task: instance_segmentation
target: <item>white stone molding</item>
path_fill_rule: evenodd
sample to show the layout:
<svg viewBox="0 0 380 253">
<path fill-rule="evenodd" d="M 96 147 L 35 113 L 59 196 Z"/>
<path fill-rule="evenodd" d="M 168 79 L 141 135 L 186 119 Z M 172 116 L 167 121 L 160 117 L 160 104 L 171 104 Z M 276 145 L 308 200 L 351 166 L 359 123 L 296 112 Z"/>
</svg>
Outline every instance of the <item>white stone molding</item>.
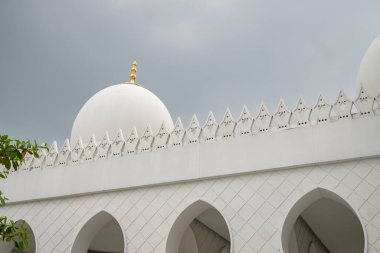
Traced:
<svg viewBox="0 0 380 253">
<path fill-rule="evenodd" d="M 187 142 L 190 144 L 194 143 L 198 143 L 201 131 L 201 130 L 198 119 L 197 118 L 195 114 L 194 114 L 191 121 L 189 126 L 186 131 Z"/>
<path fill-rule="evenodd" d="M 125 146 L 124 153 L 128 155 L 135 154 L 137 149 L 137 146 L 139 142 L 139 140 L 136 127 L 134 127 L 131 131 L 131 132 L 126 142 L 125 141 Z"/>
<path fill-rule="evenodd" d="M 164 122 L 163 122 L 157 134 L 154 139 L 153 145 L 153 149 L 155 150 L 166 149 L 169 137 L 170 136 L 167 130 Z"/>
<path fill-rule="evenodd" d="M 54 141 L 49 149 L 49 151 L 46 158 L 46 167 L 55 167 L 57 164 L 58 148 L 57 143 L 58 142 Z"/>
<path fill-rule="evenodd" d="M 33 160 L 33 167 L 31 168 L 36 169 L 40 169 L 44 168 L 46 161 L 47 153 L 45 149 L 38 151 L 39 157 L 35 157 Z"/>
<path fill-rule="evenodd" d="M 317 102 L 314 108 L 313 112 L 315 112 L 317 119 L 316 119 L 318 124 L 328 122 L 330 122 L 331 119 L 330 114 L 331 116 L 332 105 L 328 104 L 325 99 L 323 95 L 324 94 L 320 94 L 318 98 Z"/>
<path fill-rule="evenodd" d="M 84 150 L 84 160 L 85 162 L 89 162 L 95 160 L 95 159 L 97 152 L 97 144 L 96 139 L 94 135 L 93 134 L 89 142 L 86 146 Z"/>
<path fill-rule="evenodd" d="M 229 139 L 234 137 L 234 132 L 236 124 L 236 123 L 229 108 L 227 108 L 223 118 L 223 121 L 219 124 L 218 133 L 219 134 L 221 139 Z"/>
<path fill-rule="evenodd" d="M 281 130 L 284 129 L 288 129 L 290 126 L 290 119 L 292 115 L 292 114 L 287 108 L 283 99 L 280 99 L 276 112 L 274 113 L 274 117 L 277 127 L 277 129 Z"/>
<path fill-rule="evenodd" d="M 235 130 L 236 134 L 239 136 L 245 135 L 252 134 L 252 126 L 254 121 L 246 105 L 244 105 L 241 112 L 239 119 L 237 122 Z"/>
<path fill-rule="evenodd" d="M 169 147 L 179 147 L 183 145 L 183 140 L 185 135 L 185 131 L 181 120 L 182 119 L 178 118 L 175 123 L 174 129 L 170 135 L 169 142 Z"/>
<path fill-rule="evenodd" d="M 362 85 L 361 85 L 357 99 L 354 101 L 355 105 L 358 110 L 359 116 L 372 115 L 373 115 L 374 99 L 374 98 L 369 95 L 366 91 Z"/>
<path fill-rule="evenodd" d="M 31 154 L 27 153 L 24 158 L 24 160 L 21 165 L 20 167 L 20 171 L 32 170 L 31 169 L 33 168 L 33 164 L 34 158 L 33 154 Z"/>
<path fill-rule="evenodd" d="M 111 144 L 111 143 L 108 132 L 107 130 L 102 140 L 99 144 L 97 148 L 97 158 L 100 159 L 107 159 L 110 152 Z"/>
<path fill-rule="evenodd" d="M 212 112 L 209 112 L 206 122 L 202 128 L 202 135 L 204 139 L 205 142 L 208 142 L 215 141 L 216 137 L 216 133 L 218 129 L 218 124 Z"/>
<path fill-rule="evenodd" d="M 150 125 L 149 123 L 146 129 L 140 139 L 139 146 L 138 144 L 138 149 L 140 153 L 150 152 L 152 148 L 153 139 L 154 139 L 152 130 Z"/>
<path fill-rule="evenodd" d="M 124 152 L 123 151 L 125 145 L 125 141 L 122 130 L 120 129 L 119 129 L 117 134 L 111 145 L 111 152 L 113 157 L 118 157 L 122 156 Z"/>
<path fill-rule="evenodd" d="M 297 105 L 294 110 L 293 113 L 293 115 L 295 119 L 295 123 L 297 127 L 300 127 L 309 125 L 310 121 L 310 118 L 311 110 L 307 105 L 303 97 L 301 96 L 298 101 Z"/>
<path fill-rule="evenodd" d="M 258 115 L 256 116 L 255 123 L 258 129 L 258 132 L 266 132 L 270 129 L 273 117 L 274 116 L 270 115 L 268 110 L 265 104 L 263 103 L 261 103 L 261 104 Z"/>
<path fill-rule="evenodd" d="M 83 138 L 79 137 L 76 144 L 75 145 L 72 151 L 71 150 L 71 155 L 70 159 L 71 164 L 77 164 L 81 163 L 83 158 L 84 148 L 83 144 L 82 139 Z"/>
<path fill-rule="evenodd" d="M 341 90 L 339 93 L 337 100 L 334 105 L 334 109 L 337 114 L 339 120 L 340 119 L 352 118 L 352 114 L 351 114 L 353 103 L 352 101 L 348 99 L 345 93 Z"/>
<path fill-rule="evenodd" d="M 57 159 L 59 161 L 57 162 L 59 166 L 64 166 L 68 165 L 68 161 L 70 161 L 71 148 L 70 145 L 69 139 L 66 139 L 64 142 L 64 144 L 61 150 L 59 151 Z"/>
</svg>

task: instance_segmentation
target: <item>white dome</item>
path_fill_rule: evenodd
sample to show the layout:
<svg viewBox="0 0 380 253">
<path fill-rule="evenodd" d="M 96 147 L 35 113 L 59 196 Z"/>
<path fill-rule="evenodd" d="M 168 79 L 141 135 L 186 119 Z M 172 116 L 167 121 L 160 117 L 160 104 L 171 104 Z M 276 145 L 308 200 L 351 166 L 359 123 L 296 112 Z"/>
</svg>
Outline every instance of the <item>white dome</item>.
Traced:
<svg viewBox="0 0 380 253">
<path fill-rule="evenodd" d="M 380 34 L 371 44 L 367 50 L 363 58 L 359 68 L 357 79 L 357 84 L 359 88 L 362 83 L 364 88 L 369 94 L 370 96 L 375 97 L 380 94 Z"/>
<path fill-rule="evenodd" d="M 173 121 L 166 107 L 158 97 L 148 90 L 138 85 L 124 84 L 118 84 L 106 88 L 100 91 L 90 98 L 81 109 L 76 118 L 73 125 L 71 135 L 71 142 L 74 146 L 80 135 L 84 143 L 87 143 L 94 133 L 97 141 L 100 141 L 108 130 L 111 141 L 115 138 L 118 132 L 119 128 L 122 129 L 125 138 L 128 138 L 130 133 L 135 126 L 140 137 L 143 134 L 149 123 L 152 128 L 153 134 L 157 133 L 163 122 L 168 130 L 172 130 L 173 126 Z"/>
</svg>

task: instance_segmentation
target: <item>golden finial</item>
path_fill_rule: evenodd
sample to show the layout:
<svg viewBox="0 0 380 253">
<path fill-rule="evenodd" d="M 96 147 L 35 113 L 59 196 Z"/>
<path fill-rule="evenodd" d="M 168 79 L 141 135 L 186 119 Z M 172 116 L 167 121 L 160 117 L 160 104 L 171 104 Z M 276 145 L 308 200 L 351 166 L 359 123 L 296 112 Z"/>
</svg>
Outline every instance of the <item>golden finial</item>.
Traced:
<svg viewBox="0 0 380 253">
<path fill-rule="evenodd" d="M 130 74 L 129 78 L 130 78 L 129 82 L 125 82 L 126 84 L 130 84 L 139 85 L 135 83 L 137 68 L 137 63 L 135 60 L 132 64 L 131 71 L 130 69 Z"/>
</svg>

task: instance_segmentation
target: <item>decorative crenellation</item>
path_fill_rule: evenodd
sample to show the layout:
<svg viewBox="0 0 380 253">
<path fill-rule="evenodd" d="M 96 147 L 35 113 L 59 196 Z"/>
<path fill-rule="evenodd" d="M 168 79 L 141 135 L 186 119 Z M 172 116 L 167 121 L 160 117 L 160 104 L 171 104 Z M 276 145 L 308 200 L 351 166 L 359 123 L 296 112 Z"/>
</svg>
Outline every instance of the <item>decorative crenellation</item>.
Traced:
<svg viewBox="0 0 380 253">
<path fill-rule="evenodd" d="M 180 118 L 177 119 L 171 132 L 167 128 L 163 122 L 158 133 L 154 133 L 149 124 L 140 138 L 135 127 L 130 132 L 126 140 L 123 132 L 120 128 L 114 140 L 110 139 L 107 131 L 98 144 L 94 134 L 84 147 L 81 137 L 72 147 L 68 139 L 64 141 L 63 147 L 59 150 L 56 140 L 51 146 L 48 153 L 42 149 L 39 159 L 27 155 L 20 171 L 33 170 L 61 166 L 72 165 L 95 161 L 99 159 L 106 159 L 164 150 L 169 150 L 187 145 L 222 141 L 243 136 L 250 136 L 270 132 L 288 130 L 303 127 L 309 127 L 336 121 L 376 115 L 380 115 L 380 95 L 375 98 L 371 96 L 361 87 L 357 98 L 353 101 L 348 98 L 344 92 L 340 90 L 337 100 L 333 105 L 328 103 L 322 94 L 320 94 L 314 107 L 309 107 L 303 97 L 299 98 L 294 110 L 290 111 L 281 98 L 275 112 L 271 114 L 265 104 L 261 103 L 257 116 L 253 118 L 247 107 L 244 104 L 238 120 L 235 120 L 229 108 L 227 108 L 222 120 L 219 124 L 211 111 L 204 125 L 200 125 L 197 116 L 193 115 L 189 125 L 185 130 Z"/>
<path fill-rule="evenodd" d="M 134 127 L 131 132 L 130 135 L 125 144 L 125 149 L 124 154 L 129 154 L 127 155 L 135 154 L 137 149 L 137 146 L 139 142 L 139 140 L 136 128 Z"/>
<path fill-rule="evenodd" d="M 185 135 L 185 131 L 181 120 L 179 117 L 175 123 L 174 128 L 171 134 L 170 135 L 169 142 L 168 140 L 169 146 L 170 148 L 182 146 L 183 144 L 183 140 Z"/>
<path fill-rule="evenodd" d="M 241 112 L 240 117 L 236 124 L 236 127 L 235 132 L 237 136 L 248 135 L 252 133 L 252 127 L 254 119 L 252 117 L 249 112 L 248 108 L 244 105 Z M 224 128 L 225 127 L 220 128 L 223 130 Z"/>
<path fill-rule="evenodd" d="M 149 123 L 144 133 L 140 139 L 140 142 L 138 148 L 139 153 L 150 152 L 152 149 L 153 140 L 154 140 L 153 132 Z"/>
<path fill-rule="evenodd" d="M 97 149 L 97 159 L 106 159 L 110 155 L 111 147 L 111 143 L 108 132 L 106 132 L 102 140 L 98 146 Z"/>
<path fill-rule="evenodd" d="M 163 122 L 159 130 L 159 131 L 155 137 L 153 147 L 154 151 L 155 150 L 165 149 L 167 146 L 168 141 L 170 134 L 167 130 L 164 123 Z"/>
<path fill-rule="evenodd" d="M 95 136 L 93 135 L 90 139 L 89 143 L 87 145 L 84 149 L 84 157 L 83 161 L 88 162 L 94 160 L 97 156 L 97 144 Z"/>
<path fill-rule="evenodd" d="M 118 131 L 117 137 L 116 135 L 115 139 L 111 145 L 111 151 L 112 157 L 117 157 L 122 156 L 122 153 L 125 145 L 125 141 L 122 130 L 120 128 Z"/>
</svg>

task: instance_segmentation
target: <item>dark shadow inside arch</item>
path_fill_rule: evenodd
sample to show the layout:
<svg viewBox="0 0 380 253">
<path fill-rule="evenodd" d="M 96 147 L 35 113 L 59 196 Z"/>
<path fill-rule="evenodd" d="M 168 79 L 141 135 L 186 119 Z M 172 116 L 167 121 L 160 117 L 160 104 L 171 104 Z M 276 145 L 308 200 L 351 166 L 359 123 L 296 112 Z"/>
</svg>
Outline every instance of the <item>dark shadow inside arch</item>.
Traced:
<svg viewBox="0 0 380 253">
<path fill-rule="evenodd" d="M 91 218 L 82 228 L 78 234 L 74 242 L 71 253 L 123 253 L 125 248 L 124 243 L 124 236 L 121 228 L 119 224 L 113 216 L 106 212 L 102 211 Z"/>
<path fill-rule="evenodd" d="M 21 252 L 24 253 L 36 253 L 36 242 L 35 237 L 33 231 L 28 223 L 23 220 L 20 220 L 16 222 L 16 225 L 24 224 L 24 226 L 27 232 L 28 236 L 28 248 Z M 3 253 L 21 253 L 14 247 L 14 243 L 12 242 L 1 242 L 0 245 L 0 252 Z"/>
<path fill-rule="evenodd" d="M 230 232 L 227 224 L 224 218 L 219 211 L 209 204 L 203 201 L 197 201 L 185 209 L 178 217 L 174 223 L 169 233 L 166 246 L 166 253 L 229 253 L 230 251 L 231 243 Z"/>
<path fill-rule="evenodd" d="M 283 253 L 338 253 L 342 252 L 349 253 L 361 253 L 365 252 L 365 236 L 363 226 L 356 213 L 346 201 L 336 194 L 325 189 L 318 188 L 306 194 L 299 200 L 295 204 L 289 212 L 285 220 L 282 232 L 282 237 Z"/>
</svg>

